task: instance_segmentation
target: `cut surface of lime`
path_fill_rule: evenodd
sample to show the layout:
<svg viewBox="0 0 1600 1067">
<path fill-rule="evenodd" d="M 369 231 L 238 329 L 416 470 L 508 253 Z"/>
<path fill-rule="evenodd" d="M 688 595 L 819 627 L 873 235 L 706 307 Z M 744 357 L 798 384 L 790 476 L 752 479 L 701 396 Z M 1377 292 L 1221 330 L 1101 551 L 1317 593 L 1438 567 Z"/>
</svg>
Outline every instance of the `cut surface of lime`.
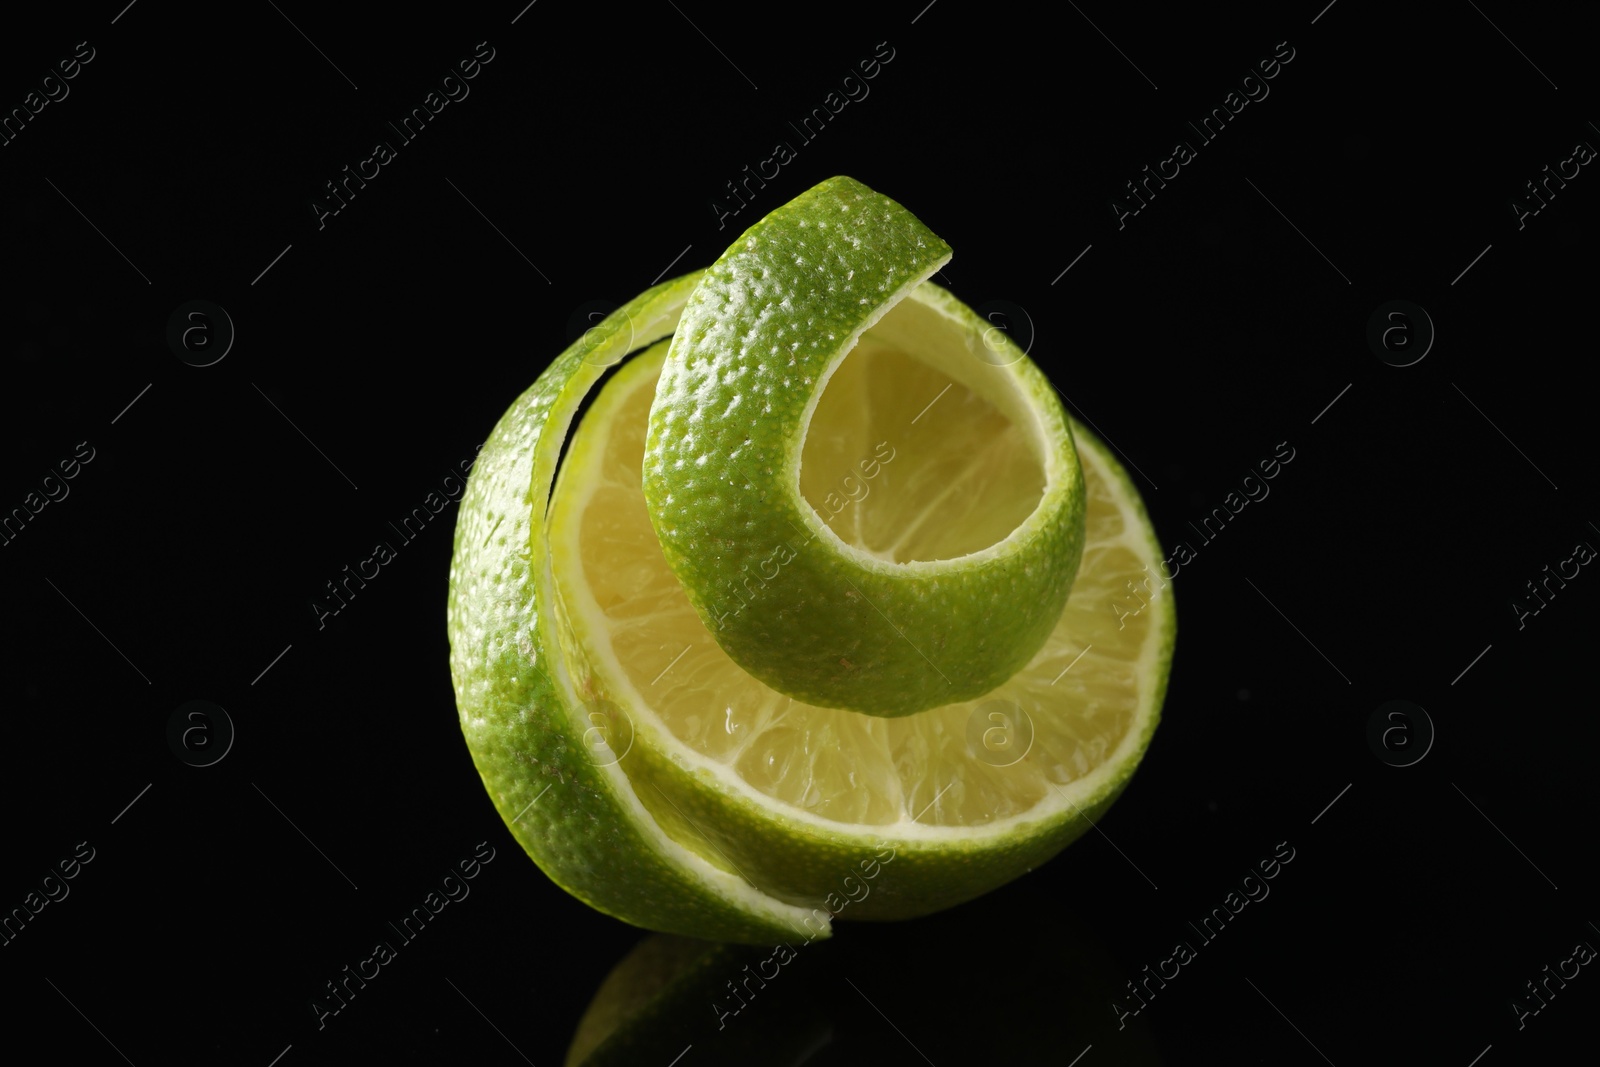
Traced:
<svg viewBox="0 0 1600 1067">
<path fill-rule="evenodd" d="M 551 506 L 551 549 L 565 637 L 581 690 L 625 711 L 634 745 L 621 764 L 655 818 L 713 863 L 739 873 L 778 898 L 806 905 L 840 900 L 840 878 L 855 873 L 858 858 L 888 852 L 870 896 L 844 909 L 844 916 L 895 918 L 948 906 L 1009 880 L 1074 838 L 1126 783 L 1154 728 L 1167 677 L 1175 625 L 1170 590 L 1151 585 L 1146 610 L 1130 614 L 1128 585 L 1159 573 L 1160 549 L 1127 476 L 1096 440 L 1074 425 L 1087 483 L 1087 543 L 1075 586 L 1041 650 L 1017 674 L 984 696 L 906 717 L 884 718 L 807 704 L 773 690 L 735 665 L 702 622 L 662 555 L 640 487 L 647 414 L 665 355 L 663 343 L 627 362 L 602 391 L 574 436 Z M 868 488 L 832 517 L 842 535 L 888 554 L 922 544 L 982 538 L 1038 498 L 1038 483 L 1029 446 L 984 398 L 898 346 L 892 311 L 847 359 L 811 423 L 805 477 L 811 487 L 853 480 Z M 873 455 L 870 439 L 889 425 L 911 420 L 932 397 L 940 397 L 891 454 Z M 969 512 L 950 505 L 950 486 L 966 486 L 986 504 Z M 936 304 L 953 298 L 926 284 L 907 303 Z M 917 519 L 936 510 L 943 528 L 918 535 Z M 1004 482 L 985 475 L 996 469 L 1017 474 Z M 864 449 L 874 463 L 849 462 Z"/>
</svg>

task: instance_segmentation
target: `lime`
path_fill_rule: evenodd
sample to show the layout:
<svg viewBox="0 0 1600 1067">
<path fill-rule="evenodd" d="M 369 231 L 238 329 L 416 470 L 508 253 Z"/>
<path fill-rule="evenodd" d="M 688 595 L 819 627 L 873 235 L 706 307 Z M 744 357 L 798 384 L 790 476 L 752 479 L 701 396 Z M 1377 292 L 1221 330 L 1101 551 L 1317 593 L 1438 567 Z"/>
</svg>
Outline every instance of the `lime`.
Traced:
<svg viewBox="0 0 1600 1067">
<path fill-rule="evenodd" d="M 880 546 L 844 540 L 802 491 L 804 446 L 816 431 L 816 408 L 862 333 L 893 313 L 950 255 L 949 247 L 899 204 L 843 176 L 822 183 L 754 224 L 702 277 L 679 320 L 650 412 L 642 480 L 656 536 L 696 612 L 736 664 L 774 689 L 810 703 L 883 715 L 904 715 L 982 695 L 1009 678 L 1039 650 L 1059 618 L 1082 553 L 1083 484 L 1064 413 L 1049 383 L 1029 360 L 987 361 L 973 357 L 991 325 L 955 300 L 915 303 L 878 332 L 1009 418 L 1011 441 L 1032 450 L 1016 487 L 1022 506 L 1012 529 L 952 524 L 947 494 L 931 493 L 905 501 L 921 513 L 894 515 L 909 527 L 931 523 L 954 529 L 957 544 L 900 536 Z M 885 448 L 911 452 L 904 425 L 885 425 Z M 850 461 L 875 462 L 869 451 Z"/>
<path fill-rule="evenodd" d="M 767 497 L 781 507 L 805 501 L 838 562 L 966 561 L 1039 521 L 1052 492 L 1068 498 L 1066 536 L 1082 545 L 1071 590 L 1036 649 L 991 688 L 908 715 L 865 714 L 776 689 L 732 658 L 673 569 L 646 491 L 647 443 L 674 332 L 703 279 L 698 273 L 651 288 L 562 353 L 501 419 L 480 453 L 457 521 L 449 609 L 452 672 L 464 737 L 489 794 L 516 839 L 555 882 L 598 910 L 646 928 L 700 938 L 768 945 L 829 936 L 833 917 L 894 920 L 933 912 L 979 895 L 1044 862 L 1088 828 L 1126 786 L 1152 736 L 1165 692 L 1176 626 L 1170 589 L 1159 577 L 1162 554 L 1135 487 L 1101 442 L 1036 393 L 1044 378 L 1014 352 L 999 360 L 964 305 L 926 280 L 903 290 L 830 367 L 827 386 L 809 397 L 794 489 L 770 482 Z M 779 603 L 794 549 L 737 581 L 750 599 L 743 613 Z M 594 399 L 561 461 L 562 444 L 587 395 L 608 368 L 633 353 Z M 970 627 L 1002 626 L 1004 611 L 977 611 Z M 998 382 L 992 372 L 1014 354 L 1026 369 Z M 907 662 L 896 654 L 882 660 L 888 673 Z M 1081 531 L 1069 518 L 1077 494 Z"/>
</svg>

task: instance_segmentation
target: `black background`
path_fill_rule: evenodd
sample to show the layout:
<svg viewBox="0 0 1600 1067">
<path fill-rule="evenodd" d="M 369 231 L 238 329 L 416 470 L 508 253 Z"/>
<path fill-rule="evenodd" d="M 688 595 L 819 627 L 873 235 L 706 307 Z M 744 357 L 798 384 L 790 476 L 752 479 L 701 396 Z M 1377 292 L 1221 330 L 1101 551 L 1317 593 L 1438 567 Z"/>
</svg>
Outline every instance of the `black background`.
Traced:
<svg viewBox="0 0 1600 1067">
<path fill-rule="evenodd" d="M 627 8 L 513 1 L 331 15 L 298 5 L 89 5 L 3 37 L 0 105 L 9 110 L 84 39 L 95 57 L 0 153 L 6 229 L 0 507 L 8 515 L 84 440 L 94 459 L 0 549 L 5 701 L 1 907 L 8 913 L 82 840 L 95 859 L 0 952 L 8 1042 L 40 1043 L 75 1063 L 558 1062 L 599 981 L 644 934 L 586 908 L 547 881 L 506 832 L 462 744 L 448 669 L 444 611 L 454 504 L 321 629 L 310 602 L 476 450 L 501 413 L 581 328 L 581 313 L 713 260 L 742 227 L 824 178 L 844 172 L 903 202 L 956 249 L 942 280 L 975 308 L 1001 300 L 1068 402 L 1127 458 L 1164 542 L 1197 548 L 1175 582 L 1180 638 L 1162 724 L 1134 783 L 1093 834 L 1015 884 L 947 914 L 889 927 L 841 923 L 835 941 L 809 949 L 809 978 L 765 995 L 827 1024 L 817 1063 L 1121 1063 L 1137 1046 L 1169 1063 L 1542 1062 L 1590 1034 L 1600 982 L 1587 968 L 1520 1029 L 1510 1002 L 1582 941 L 1600 944 L 1592 864 L 1594 703 L 1585 682 L 1600 581 L 1585 569 L 1520 626 L 1512 599 L 1600 531 L 1591 454 L 1592 246 L 1599 180 L 1585 168 L 1520 229 L 1511 203 L 1526 182 L 1600 138 L 1588 38 L 1571 6 L 1437 5 L 1421 15 L 1358 0 L 1231 9 L 935 3 L 722 9 L 681 1 Z M 471 890 L 321 1031 L 308 1002 L 481 841 L 497 851 Z M 1270 888 L 1120 1032 L 1112 1001 L 1281 841 L 1296 854 Z M 455 102 L 320 229 L 310 203 L 482 40 L 495 56 Z M 1294 58 L 1195 160 L 1121 226 L 1109 202 L 1283 41 Z M 225 707 L 237 734 L 224 760 L 202 769 L 179 762 L 165 733 L 174 708 L 196 698 Z M 225 307 L 237 335 L 220 363 L 190 366 L 166 342 L 169 315 L 195 298 Z M 1421 362 L 1396 368 L 1367 344 L 1368 317 L 1393 299 L 1424 307 L 1438 335 Z M 1420 763 L 1389 767 L 1367 742 L 1369 717 L 1390 699 L 1424 707 L 1436 736 Z M 1283 441 L 1295 460 L 1209 545 L 1190 529 Z M 786 125 L 821 102 L 882 41 L 894 57 L 812 143 Z M 781 139 L 798 155 L 723 229 L 710 202 Z M 710 1031 L 639 1062 L 714 1062 Z M 783 1010 L 756 1005 L 738 1027 L 783 1026 Z"/>
</svg>

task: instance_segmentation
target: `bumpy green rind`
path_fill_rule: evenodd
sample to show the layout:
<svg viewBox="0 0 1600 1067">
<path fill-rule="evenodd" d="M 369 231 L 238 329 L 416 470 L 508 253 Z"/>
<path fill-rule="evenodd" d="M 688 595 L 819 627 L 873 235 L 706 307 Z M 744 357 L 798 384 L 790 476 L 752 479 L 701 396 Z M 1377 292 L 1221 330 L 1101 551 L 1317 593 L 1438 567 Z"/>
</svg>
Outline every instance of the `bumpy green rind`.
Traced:
<svg viewBox="0 0 1600 1067">
<path fill-rule="evenodd" d="M 1038 372 L 1019 351 L 1013 373 L 1058 453 L 1049 465 L 1058 473 L 1035 512 L 1007 540 L 976 557 L 902 565 L 848 551 L 825 527 L 798 489 L 805 426 L 828 379 L 862 332 L 949 259 L 949 248 L 904 208 L 847 177 L 820 184 L 757 222 L 709 269 L 689 299 L 657 389 L 646 442 L 643 483 L 651 519 L 668 561 L 708 629 L 734 662 L 776 690 L 812 704 L 894 717 L 980 696 L 1007 680 L 1041 648 L 1060 615 L 1081 558 L 1084 506 L 1081 476 L 1059 403 Z M 730 590 L 742 575 L 762 574 L 781 545 L 792 555 L 763 598 L 765 610 L 729 611 Z M 974 337 L 989 326 L 962 305 Z"/>
<path fill-rule="evenodd" d="M 549 606 L 554 603 L 545 532 L 546 509 L 559 450 L 580 401 L 608 366 L 634 349 L 670 333 L 697 274 L 655 286 L 624 306 L 557 358 L 500 420 L 477 457 L 456 526 L 448 608 L 451 666 L 463 734 L 486 788 L 512 834 L 552 881 L 596 909 L 644 928 L 736 942 L 769 944 L 816 930 L 815 920 L 803 910 L 775 901 L 660 834 L 619 767 L 594 758 L 584 736 L 592 725 L 561 661 Z"/>
</svg>

